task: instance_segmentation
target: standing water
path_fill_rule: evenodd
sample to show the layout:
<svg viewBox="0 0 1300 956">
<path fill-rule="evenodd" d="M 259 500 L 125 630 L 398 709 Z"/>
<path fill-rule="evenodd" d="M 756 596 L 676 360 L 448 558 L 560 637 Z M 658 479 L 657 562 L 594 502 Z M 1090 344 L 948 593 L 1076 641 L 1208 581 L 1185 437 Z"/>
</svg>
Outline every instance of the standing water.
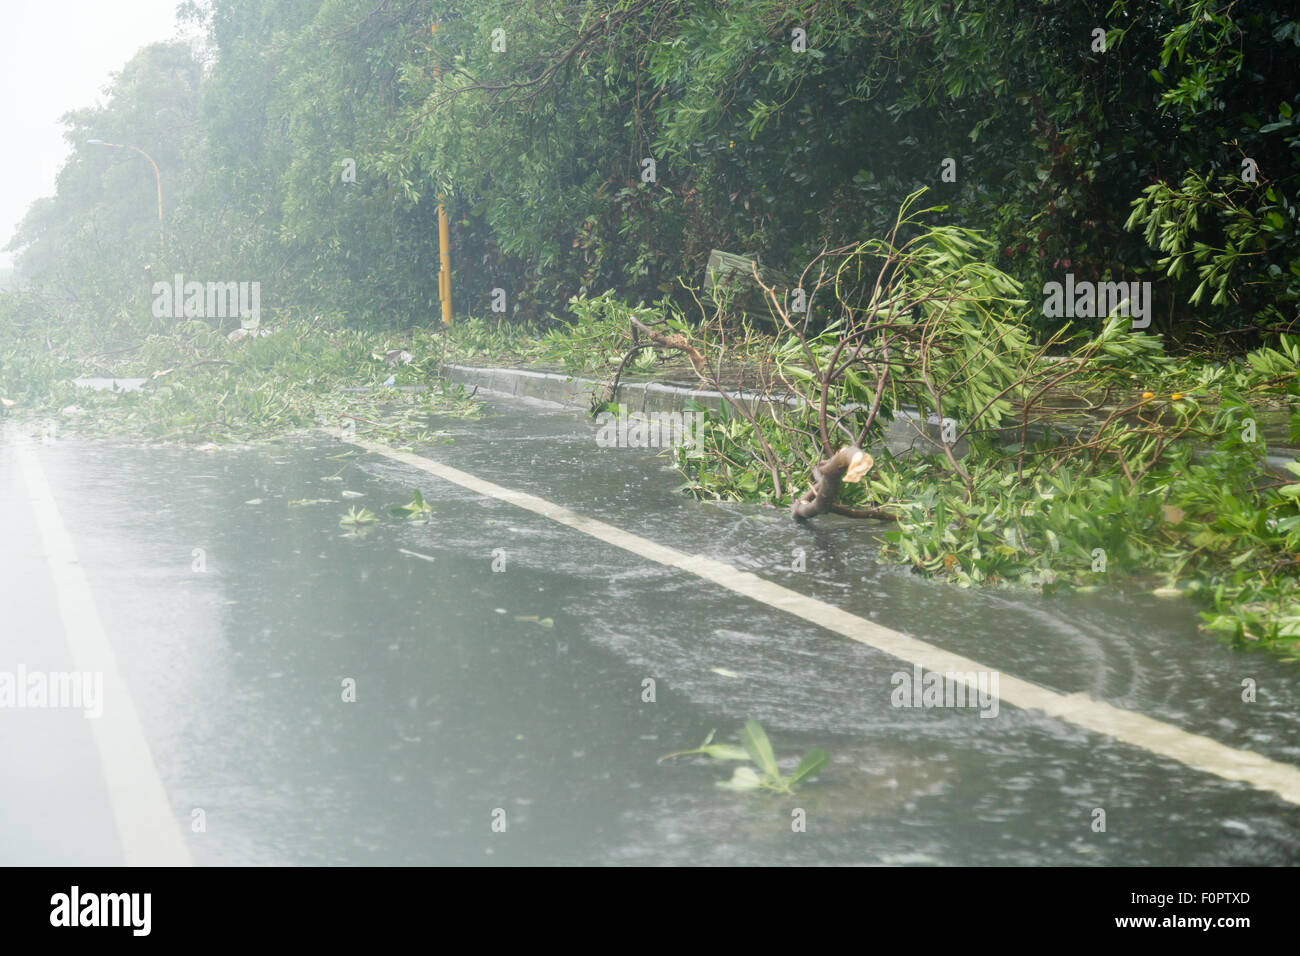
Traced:
<svg viewBox="0 0 1300 956">
<path fill-rule="evenodd" d="M 895 692 L 912 665 L 690 574 L 649 561 L 541 516 L 322 435 L 279 444 L 208 451 L 87 441 L 43 443 L 35 451 L 73 540 L 171 804 L 196 863 L 1081 864 L 1292 864 L 1300 862 L 1300 810 L 1270 793 L 1229 781 L 1040 713 L 1010 707 L 898 707 Z M 1293 666 L 1232 649 L 1199 631 L 1191 605 L 1117 593 L 1048 597 L 1023 592 L 959 590 L 878 562 L 872 524 L 825 518 L 802 526 L 770 508 L 696 502 L 677 493 L 680 477 L 651 451 L 597 447 L 595 425 L 571 412 L 498 405 L 480 422 L 439 422 L 450 441 L 418 449 L 428 457 L 684 552 L 712 558 L 1059 693 L 1081 693 L 1233 747 L 1300 765 Z M 0 796 L 4 863 L 121 862 L 87 727 L 30 711 L 7 723 L 0 749 L 27 783 Z M 40 574 L 10 437 L 0 452 L 6 538 L 0 546 L 0 580 L 7 581 L 4 662 L 58 669 L 60 631 L 53 585 Z M 829 751 L 830 763 L 793 795 L 720 789 L 736 765 L 703 757 L 656 758 L 696 746 L 711 732 L 731 744 L 748 718 L 762 723 L 786 772 L 812 747 Z M 83 759 L 75 798 L 40 785 L 72 753 Z M 418 491 L 432 508 L 425 521 L 389 515 Z M 339 524 L 362 507 L 382 519 L 372 524 Z M 1259 689 L 1253 704 L 1241 699 L 1246 680 Z"/>
</svg>

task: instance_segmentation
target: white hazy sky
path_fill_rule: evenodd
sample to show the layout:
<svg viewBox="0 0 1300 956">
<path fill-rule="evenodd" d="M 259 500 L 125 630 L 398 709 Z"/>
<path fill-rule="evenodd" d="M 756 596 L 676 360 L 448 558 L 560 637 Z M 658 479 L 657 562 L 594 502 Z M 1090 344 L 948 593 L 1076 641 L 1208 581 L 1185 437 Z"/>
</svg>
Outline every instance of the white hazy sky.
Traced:
<svg viewBox="0 0 1300 956">
<path fill-rule="evenodd" d="M 104 102 L 103 89 L 139 48 L 178 36 L 174 13 L 178 0 L 20 0 L 5 4 L 0 24 L 0 248 L 7 244 L 32 200 L 53 194 L 56 173 L 70 152 L 58 119 L 64 112 Z M 12 256 L 0 252 L 0 262 L 8 262 Z"/>
</svg>

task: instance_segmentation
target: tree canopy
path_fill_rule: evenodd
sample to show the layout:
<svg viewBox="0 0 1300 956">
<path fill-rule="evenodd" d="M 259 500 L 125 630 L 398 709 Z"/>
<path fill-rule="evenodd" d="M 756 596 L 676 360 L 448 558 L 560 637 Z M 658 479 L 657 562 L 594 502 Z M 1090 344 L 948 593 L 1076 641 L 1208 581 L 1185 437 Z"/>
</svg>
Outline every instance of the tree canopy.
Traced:
<svg viewBox="0 0 1300 956">
<path fill-rule="evenodd" d="M 864 4 L 829 0 L 600 0 L 580 4 L 521 0 L 369 0 L 214 0 L 183 5 L 180 14 L 205 26 L 204 50 L 171 43 L 143 49 L 115 79 L 108 105 L 65 117 L 74 150 L 52 198 L 34 205 L 12 244 L 28 286 L 105 313 L 131 306 L 141 271 L 261 281 L 267 306 L 329 312 L 368 326 L 425 324 L 437 317 L 438 196 L 452 213 L 457 311 L 487 313 L 492 289 L 505 289 L 511 316 L 562 315 L 570 296 L 613 289 L 631 301 L 682 295 L 681 279 L 699 284 L 710 249 L 727 248 L 796 274 L 819 250 L 882 235 L 904 197 L 925 186 L 947 222 L 991 237 L 1001 267 L 1030 292 L 1068 272 L 1093 281 L 1152 279 L 1158 327 L 1179 339 L 1235 331 L 1243 347 L 1295 323 L 1300 295 L 1300 247 L 1296 203 L 1300 158 L 1296 79 L 1300 74 L 1300 22 L 1291 3 L 1199 0 L 1117 0 L 1109 4 L 1015 0 L 873 0 Z M 164 185 L 166 246 L 159 248 L 152 168 L 137 155 L 85 145 L 90 138 L 135 145 L 158 161 Z M 1046 332 L 1054 320 L 1030 316 Z"/>
</svg>

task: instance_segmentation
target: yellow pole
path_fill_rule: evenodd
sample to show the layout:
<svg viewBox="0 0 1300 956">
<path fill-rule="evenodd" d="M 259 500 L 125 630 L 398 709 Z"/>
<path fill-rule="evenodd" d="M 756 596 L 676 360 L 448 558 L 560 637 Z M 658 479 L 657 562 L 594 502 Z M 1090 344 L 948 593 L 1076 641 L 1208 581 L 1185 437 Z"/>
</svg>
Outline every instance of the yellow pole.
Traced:
<svg viewBox="0 0 1300 956">
<path fill-rule="evenodd" d="M 440 256 L 440 267 L 438 277 L 438 288 L 441 305 L 441 318 L 444 325 L 450 327 L 452 320 L 451 281 L 450 251 L 449 223 L 443 201 L 445 197 L 439 193 L 438 218 Z M 440 24 L 434 20 L 431 32 L 436 36 Z M 435 65 L 435 77 L 441 80 L 441 68 Z"/>
<path fill-rule="evenodd" d="M 439 198 L 438 213 L 440 256 L 439 287 L 439 296 L 441 301 L 442 315 L 442 321 L 445 326 L 450 326 L 452 319 L 451 281 L 450 274 L 451 269 L 449 247 L 450 243 L 448 218 L 445 207 L 441 201 L 444 197 L 440 193 Z"/>
</svg>

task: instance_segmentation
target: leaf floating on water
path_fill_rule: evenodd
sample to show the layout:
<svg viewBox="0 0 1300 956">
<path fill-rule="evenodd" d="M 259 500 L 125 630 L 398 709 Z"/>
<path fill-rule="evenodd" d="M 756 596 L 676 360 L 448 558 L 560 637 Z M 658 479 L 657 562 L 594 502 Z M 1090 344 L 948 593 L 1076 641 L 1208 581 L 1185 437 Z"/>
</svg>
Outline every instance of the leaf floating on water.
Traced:
<svg viewBox="0 0 1300 956">
<path fill-rule="evenodd" d="M 756 766 L 747 765 L 737 768 L 729 781 L 719 781 L 716 785 L 720 788 L 743 791 L 762 789 L 788 794 L 794 794 L 793 786 L 814 775 L 826 765 L 829 759 L 825 750 L 815 749 L 807 752 L 791 776 L 787 777 L 781 775 L 776 757 L 765 731 L 757 721 L 748 720 L 740 735 L 744 747 L 712 743 L 714 732 L 710 732 L 699 748 L 671 753 L 659 758 L 660 763 L 673 757 L 702 754 L 716 759 L 750 761 Z"/>
<path fill-rule="evenodd" d="M 792 786 L 799 781 L 816 773 L 822 769 L 829 760 L 826 750 L 814 749 L 807 753 L 789 779 L 788 784 Z"/>
<path fill-rule="evenodd" d="M 404 517 L 423 520 L 433 513 L 433 509 L 423 498 L 419 490 L 414 490 L 411 503 L 406 505 L 389 507 L 389 514 L 395 517 Z"/>
<path fill-rule="evenodd" d="M 354 507 L 350 509 L 348 513 L 341 517 L 339 521 L 340 526 L 357 528 L 357 526 L 375 523 L 379 520 L 368 508 L 362 508 L 359 510 Z"/>
<path fill-rule="evenodd" d="M 701 752 L 714 759 L 732 761 L 744 761 L 749 759 L 748 751 L 743 747 L 732 744 L 710 744 L 701 748 Z"/>
<path fill-rule="evenodd" d="M 524 616 L 517 615 L 513 618 L 517 622 L 535 623 L 544 628 L 551 628 L 555 625 L 552 618 L 540 618 L 536 615 L 530 615 Z"/>
<path fill-rule="evenodd" d="M 760 789 L 762 782 L 758 774 L 751 766 L 741 766 L 736 768 L 731 779 L 727 781 L 717 781 L 716 786 L 720 788 L 736 791 L 751 791 Z"/>
<path fill-rule="evenodd" d="M 775 755 L 765 731 L 757 721 L 748 720 L 741 734 L 741 740 L 755 762 L 765 773 L 774 778 L 779 778 L 780 774 Z"/>
<path fill-rule="evenodd" d="M 749 753 L 745 748 L 731 744 L 712 744 L 716 732 L 711 730 L 699 747 L 694 749 L 670 753 L 658 758 L 657 762 L 661 763 L 666 760 L 681 756 L 696 755 L 705 755 L 715 759 L 724 760 L 739 760 L 744 761 L 749 759 Z"/>
</svg>

